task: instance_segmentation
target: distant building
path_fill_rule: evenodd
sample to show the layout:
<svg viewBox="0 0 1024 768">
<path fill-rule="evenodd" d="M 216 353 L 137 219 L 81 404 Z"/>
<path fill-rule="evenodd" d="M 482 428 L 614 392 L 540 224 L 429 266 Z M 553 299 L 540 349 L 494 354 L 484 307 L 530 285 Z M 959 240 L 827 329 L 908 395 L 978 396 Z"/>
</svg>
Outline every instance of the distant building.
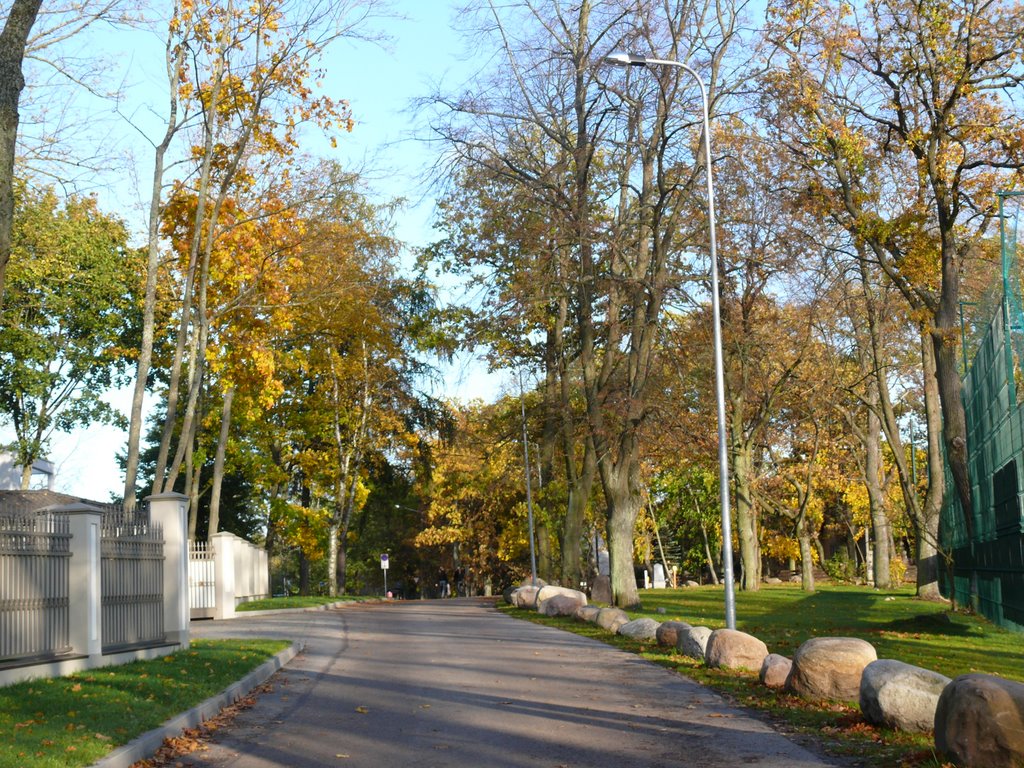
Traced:
<svg viewBox="0 0 1024 768">
<path fill-rule="evenodd" d="M 54 463 L 44 459 L 38 459 L 33 463 L 29 489 L 54 491 L 56 479 L 56 469 Z M 22 467 L 16 463 L 14 456 L 5 452 L 0 452 L 0 490 L 21 490 Z"/>
</svg>

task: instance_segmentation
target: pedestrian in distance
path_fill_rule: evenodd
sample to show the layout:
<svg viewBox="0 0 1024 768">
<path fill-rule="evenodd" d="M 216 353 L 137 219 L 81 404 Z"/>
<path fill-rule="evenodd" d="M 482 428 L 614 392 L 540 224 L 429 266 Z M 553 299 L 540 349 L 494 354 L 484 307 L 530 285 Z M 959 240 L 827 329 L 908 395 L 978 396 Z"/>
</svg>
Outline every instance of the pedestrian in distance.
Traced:
<svg viewBox="0 0 1024 768">
<path fill-rule="evenodd" d="M 437 578 L 440 598 L 446 598 L 450 597 L 450 588 L 447 575 L 443 568 L 439 567 Z"/>
</svg>

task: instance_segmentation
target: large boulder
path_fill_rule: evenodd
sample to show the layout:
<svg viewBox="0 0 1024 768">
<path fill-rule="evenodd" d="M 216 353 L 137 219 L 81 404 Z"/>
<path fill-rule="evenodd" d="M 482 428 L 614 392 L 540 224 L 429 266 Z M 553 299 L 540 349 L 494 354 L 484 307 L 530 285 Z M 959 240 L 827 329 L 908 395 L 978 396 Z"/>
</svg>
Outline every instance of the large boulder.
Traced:
<svg viewBox="0 0 1024 768">
<path fill-rule="evenodd" d="M 599 611 L 596 623 L 603 628 L 612 633 L 617 633 L 620 628 L 630 621 L 626 612 L 618 608 L 604 608 Z"/>
<path fill-rule="evenodd" d="M 554 616 L 573 617 L 577 611 L 582 605 L 579 599 L 574 596 L 561 594 L 557 594 L 550 597 L 542 602 L 538 602 L 538 611 L 542 614 L 548 616 Z"/>
<path fill-rule="evenodd" d="M 868 722 L 910 732 L 925 732 L 933 730 L 939 697 L 943 690 L 950 682 L 949 678 L 938 673 L 891 659 L 882 659 L 870 663 L 865 668 L 861 679 L 859 696 L 861 712 Z"/>
<path fill-rule="evenodd" d="M 536 608 L 536 599 L 540 588 L 528 586 L 523 586 L 513 591 L 512 596 L 512 605 L 519 608 Z"/>
<path fill-rule="evenodd" d="M 655 640 L 657 631 L 660 623 L 652 618 L 640 618 L 628 622 L 618 628 L 618 634 L 622 636 L 637 640 Z"/>
<path fill-rule="evenodd" d="M 527 577 L 520 583 L 519 587 L 534 587 L 541 588 L 548 586 L 548 582 L 538 577 L 535 581 L 532 577 Z"/>
<path fill-rule="evenodd" d="M 705 664 L 711 668 L 726 668 L 759 671 L 768 652 L 766 644 L 752 635 L 734 629 L 718 629 L 711 633 L 705 649 Z"/>
<path fill-rule="evenodd" d="M 975 768 L 1018 768 L 1024 764 L 1024 684 L 985 674 L 972 673 L 958 677 L 948 684 L 939 698 L 934 723 L 936 749 L 940 754 L 951 758 L 958 764 Z"/>
<path fill-rule="evenodd" d="M 606 575 L 600 575 L 595 578 L 591 587 L 591 600 L 596 603 L 611 604 L 612 600 L 612 595 L 610 577 Z"/>
<path fill-rule="evenodd" d="M 682 621 L 670 620 L 661 623 L 656 632 L 656 641 L 660 646 L 673 647 L 677 646 L 680 631 L 691 628 L 690 624 Z"/>
<path fill-rule="evenodd" d="M 866 666 L 877 659 L 877 654 L 873 646 L 861 639 L 844 637 L 824 637 L 809 639 L 799 647 L 793 657 L 793 667 L 785 685 L 787 689 L 805 698 L 818 700 L 823 699 L 846 701 L 858 701 L 860 694 L 860 684 L 863 671 Z"/>
<path fill-rule="evenodd" d="M 582 605 L 577 608 L 574 615 L 577 620 L 584 621 L 592 623 L 596 623 L 598 615 L 602 609 L 600 607 L 592 605 Z"/>
<path fill-rule="evenodd" d="M 759 678 L 762 684 L 770 688 L 780 689 L 784 687 L 789 674 L 792 668 L 792 662 L 788 657 L 773 653 L 767 655 L 762 663 L 759 674 Z"/>
<path fill-rule="evenodd" d="M 704 661 L 706 648 L 708 640 L 713 631 L 707 627 L 699 626 L 679 631 L 676 648 L 682 654 L 700 661 Z"/>
<path fill-rule="evenodd" d="M 536 599 L 537 611 L 544 613 L 543 606 L 545 602 L 556 596 L 569 597 L 573 599 L 580 605 L 587 605 L 587 598 L 585 593 L 573 589 L 556 586 L 547 585 L 539 589 Z"/>
</svg>

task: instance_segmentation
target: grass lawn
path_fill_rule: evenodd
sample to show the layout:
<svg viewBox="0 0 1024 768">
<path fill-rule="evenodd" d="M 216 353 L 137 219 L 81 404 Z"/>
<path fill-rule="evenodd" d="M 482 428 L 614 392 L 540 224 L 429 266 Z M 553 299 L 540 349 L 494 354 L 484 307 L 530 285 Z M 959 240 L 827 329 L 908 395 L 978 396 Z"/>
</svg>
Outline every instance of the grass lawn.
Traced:
<svg viewBox="0 0 1024 768">
<path fill-rule="evenodd" d="M 58 766 L 87 766 L 126 742 L 221 691 L 290 644 L 274 640 L 196 640 L 190 648 L 159 659 L 97 669 L 60 678 L 36 680 L 0 688 L 0 768 L 48 768 Z"/>
<path fill-rule="evenodd" d="M 343 595 L 334 597 L 320 596 L 296 596 L 278 597 L 254 600 L 242 603 L 236 607 L 236 611 L 250 611 L 314 607 L 344 601 L 359 601 L 368 599 L 364 597 Z"/>
<path fill-rule="evenodd" d="M 825 586 L 808 595 L 795 586 L 768 586 L 756 592 L 736 592 L 737 628 L 761 638 L 772 652 L 790 656 L 803 641 L 816 636 L 847 636 L 863 638 L 875 647 L 879 658 L 896 659 L 953 677 L 970 672 L 985 672 L 1024 681 L 1024 635 L 1000 629 L 985 619 L 965 614 L 949 614 L 948 606 L 915 599 L 912 589 L 877 591 L 867 587 Z M 724 627 L 724 589 L 704 587 L 674 590 L 649 590 L 642 593 L 643 610 L 632 614 L 633 618 L 647 616 L 660 620 L 677 619 L 714 628 Z M 659 606 L 667 611 L 664 615 L 656 613 Z"/>
<path fill-rule="evenodd" d="M 809 595 L 789 585 L 763 588 L 757 592 L 737 592 L 737 628 L 761 638 L 772 652 L 790 656 L 803 641 L 816 636 L 848 636 L 864 638 L 876 648 L 879 658 L 893 658 L 953 677 L 976 670 L 1024 681 L 1024 635 L 1011 633 L 975 616 L 949 613 L 945 606 L 917 600 L 910 589 L 885 591 L 854 587 L 826 586 Z M 933 753 L 932 734 L 908 734 L 865 724 L 856 703 L 813 703 L 763 687 L 756 674 L 708 669 L 698 662 L 652 643 L 635 642 L 580 621 L 542 617 L 534 611 L 505 608 L 511 615 L 555 626 L 607 642 L 697 680 L 729 696 L 739 704 L 764 712 L 784 730 L 808 736 L 832 754 L 858 758 L 864 766 L 943 766 Z M 633 618 L 650 617 L 660 621 L 675 619 L 713 628 L 724 627 L 723 588 L 706 587 L 674 590 L 650 590 L 642 593 L 643 609 L 629 613 Z"/>
</svg>

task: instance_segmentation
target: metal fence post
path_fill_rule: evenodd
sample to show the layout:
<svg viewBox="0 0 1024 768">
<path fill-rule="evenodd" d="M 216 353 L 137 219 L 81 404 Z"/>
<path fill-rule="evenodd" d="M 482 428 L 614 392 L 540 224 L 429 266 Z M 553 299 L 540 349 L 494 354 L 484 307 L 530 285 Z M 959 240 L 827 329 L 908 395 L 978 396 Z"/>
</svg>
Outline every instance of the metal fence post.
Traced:
<svg viewBox="0 0 1024 768">
<path fill-rule="evenodd" d="M 215 605 L 214 620 L 220 620 L 234 618 L 236 605 L 236 551 L 236 538 L 234 534 L 226 532 L 222 532 L 212 535 L 211 540 L 215 556 Z"/>
<path fill-rule="evenodd" d="M 151 521 L 162 526 L 164 541 L 163 597 L 164 605 L 164 630 L 168 642 L 179 644 L 184 648 L 189 647 L 189 623 L 190 617 L 189 600 L 187 519 L 187 496 L 173 492 L 149 496 L 146 500 L 149 504 Z"/>
<path fill-rule="evenodd" d="M 102 512 L 99 508 L 81 503 L 51 508 L 51 512 L 68 515 L 69 525 L 71 558 L 69 568 L 69 638 L 73 653 L 88 656 L 91 665 L 98 665 L 102 656 L 101 532 Z"/>
</svg>

